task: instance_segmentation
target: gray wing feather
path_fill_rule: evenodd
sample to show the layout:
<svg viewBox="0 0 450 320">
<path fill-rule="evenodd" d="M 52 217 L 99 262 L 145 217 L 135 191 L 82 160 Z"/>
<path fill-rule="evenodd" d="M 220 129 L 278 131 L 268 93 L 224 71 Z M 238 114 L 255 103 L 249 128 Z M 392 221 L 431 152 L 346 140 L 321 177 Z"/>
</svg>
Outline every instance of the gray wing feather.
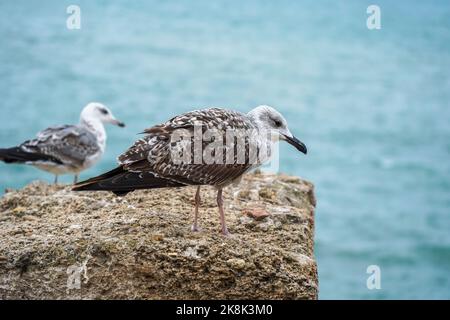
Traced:
<svg viewBox="0 0 450 320">
<path fill-rule="evenodd" d="M 95 135 L 89 131 L 77 125 L 64 125 L 62 126 L 51 127 L 39 132 L 35 139 L 24 142 L 21 146 L 26 152 L 37 152 L 54 157 L 59 160 L 64 164 L 74 166 L 81 166 L 86 158 L 96 153 L 100 150 Z"/>
</svg>

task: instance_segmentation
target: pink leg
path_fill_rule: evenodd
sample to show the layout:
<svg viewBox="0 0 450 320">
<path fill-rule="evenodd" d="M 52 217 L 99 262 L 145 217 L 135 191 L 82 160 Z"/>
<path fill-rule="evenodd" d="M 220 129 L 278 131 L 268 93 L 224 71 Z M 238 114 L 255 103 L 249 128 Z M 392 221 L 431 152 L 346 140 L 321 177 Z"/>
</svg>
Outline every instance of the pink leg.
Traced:
<svg viewBox="0 0 450 320">
<path fill-rule="evenodd" d="M 198 212 L 201 199 L 200 196 L 200 186 L 198 186 L 195 196 L 195 201 L 194 218 L 194 222 L 192 226 L 192 231 L 197 232 L 201 230 L 198 226 Z"/>
<path fill-rule="evenodd" d="M 222 233 L 224 236 L 228 236 L 230 234 L 227 228 L 225 220 L 223 205 L 222 188 L 220 188 L 218 189 L 217 198 L 217 204 L 219 209 L 221 225 Z"/>
</svg>

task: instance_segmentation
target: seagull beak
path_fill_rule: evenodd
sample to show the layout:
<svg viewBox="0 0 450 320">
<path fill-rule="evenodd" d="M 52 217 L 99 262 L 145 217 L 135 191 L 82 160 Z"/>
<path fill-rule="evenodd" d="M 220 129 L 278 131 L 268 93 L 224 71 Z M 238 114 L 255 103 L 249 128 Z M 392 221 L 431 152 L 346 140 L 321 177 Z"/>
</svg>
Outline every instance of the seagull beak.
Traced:
<svg viewBox="0 0 450 320">
<path fill-rule="evenodd" d="M 307 149 L 306 145 L 295 137 L 294 136 L 290 137 L 286 135 L 283 134 L 282 136 L 286 142 L 287 142 L 296 148 L 296 149 L 305 154 L 307 154 Z"/>
<path fill-rule="evenodd" d="M 125 123 L 117 120 L 115 118 L 111 123 L 114 125 L 121 127 L 125 127 Z"/>
</svg>

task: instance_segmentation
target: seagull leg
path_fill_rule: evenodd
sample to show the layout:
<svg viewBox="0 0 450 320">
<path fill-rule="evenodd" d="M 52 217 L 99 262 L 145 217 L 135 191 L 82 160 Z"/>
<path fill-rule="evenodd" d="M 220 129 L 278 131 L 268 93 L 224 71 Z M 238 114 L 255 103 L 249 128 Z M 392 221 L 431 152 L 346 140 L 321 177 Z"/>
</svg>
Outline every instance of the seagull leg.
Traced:
<svg viewBox="0 0 450 320">
<path fill-rule="evenodd" d="M 201 199 L 200 196 L 200 186 L 198 186 L 195 196 L 195 201 L 194 218 L 194 222 L 192 226 L 192 231 L 197 232 L 202 230 L 198 227 L 198 212 Z"/>
<path fill-rule="evenodd" d="M 219 209 L 221 225 L 221 230 L 223 235 L 225 236 L 229 236 L 230 234 L 227 228 L 225 220 L 223 205 L 222 188 L 220 188 L 218 189 L 217 198 L 217 204 Z"/>
<path fill-rule="evenodd" d="M 55 175 L 54 184 L 55 185 L 59 184 L 58 183 L 58 175 Z"/>
<path fill-rule="evenodd" d="M 78 174 L 75 174 L 74 177 L 73 185 L 74 183 L 75 185 L 78 181 Z"/>
</svg>

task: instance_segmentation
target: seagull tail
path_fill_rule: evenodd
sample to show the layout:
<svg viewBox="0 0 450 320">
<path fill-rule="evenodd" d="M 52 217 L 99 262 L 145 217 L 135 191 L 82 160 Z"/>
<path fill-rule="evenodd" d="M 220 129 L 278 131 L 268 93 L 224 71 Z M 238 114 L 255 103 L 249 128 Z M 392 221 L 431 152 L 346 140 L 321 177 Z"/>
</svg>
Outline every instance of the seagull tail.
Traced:
<svg viewBox="0 0 450 320">
<path fill-rule="evenodd" d="M 50 161 L 58 163 L 61 162 L 57 160 L 50 156 L 39 153 L 29 152 L 25 151 L 20 147 L 14 147 L 10 148 L 0 148 L 0 161 L 7 163 L 30 163 L 42 161 Z"/>
<path fill-rule="evenodd" d="M 131 172 L 124 170 L 122 166 L 121 166 L 96 177 L 75 184 L 72 190 L 75 191 L 110 191 L 119 196 L 121 196 L 138 189 L 148 189 L 168 187 L 180 187 L 185 185 L 177 182 L 165 179 L 159 178 L 152 174 L 145 172 L 146 173 Z"/>
</svg>

